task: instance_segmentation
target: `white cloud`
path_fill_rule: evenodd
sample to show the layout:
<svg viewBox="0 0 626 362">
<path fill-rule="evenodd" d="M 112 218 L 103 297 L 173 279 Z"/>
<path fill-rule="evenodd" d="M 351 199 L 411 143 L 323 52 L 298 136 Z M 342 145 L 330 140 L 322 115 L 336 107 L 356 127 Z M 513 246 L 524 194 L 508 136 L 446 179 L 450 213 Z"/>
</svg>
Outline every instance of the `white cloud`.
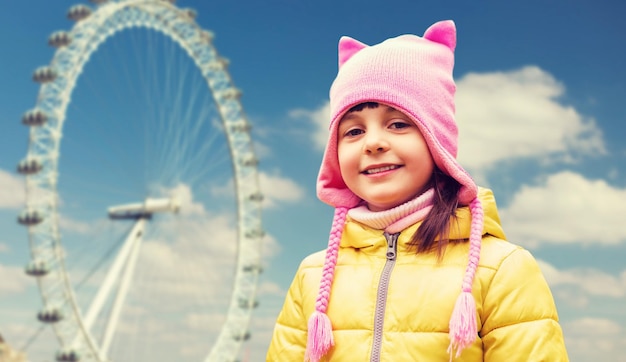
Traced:
<svg viewBox="0 0 626 362">
<path fill-rule="evenodd" d="M 577 334 L 586 335 L 588 331 L 590 334 L 603 335 L 620 334 L 623 328 L 618 324 L 613 321 L 605 319 L 599 318 L 581 318 L 570 322 L 569 321 L 568 325 L 572 331 L 578 331 Z M 582 331 L 586 331 L 585 333 L 581 333 Z"/>
<path fill-rule="evenodd" d="M 312 111 L 308 110 L 300 109 L 293 110 L 288 113 L 291 118 L 304 118 L 312 122 L 314 129 L 312 136 L 313 143 L 319 151 L 323 151 L 325 149 L 328 138 L 328 130 L 330 119 L 330 106 L 328 100 L 318 108 Z"/>
<path fill-rule="evenodd" d="M 34 282 L 24 273 L 24 269 L 22 267 L 10 266 L 0 264 L 0 274 L 2 277 L 2 281 L 0 284 L 0 296 L 5 297 L 12 295 L 23 293 L 29 286 L 33 285 Z"/>
<path fill-rule="evenodd" d="M 591 308 L 597 308 L 599 303 L 610 305 L 612 300 L 617 307 L 626 297 L 626 269 L 618 275 L 612 275 L 600 270 L 589 268 L 572 268 L 561 270 L 542 260 L 536 260 L 551 288 L 557 302 L 575 308 L 576 312 L 572 314 L 578 319 L 566 319 L 567 313 L 561 313 L 561 323 L 569 356 L 574 361 L 589 361 L 593 360 L 610 361 L 626 361 L 623 354 L 626 347 L 626 338 L 623 321 L 589 316 L 582 313 Z"/>
<path fill-rule="evenodd" d="M 251 336 L 251 340 L 244 346 L 244 351 L 242 351 L 243 358 L 240 360 L 251 360 L 248 356 L 256 356 L 257 360 L 261 360 L 266 356 L 276 322 L 276 319 L 280 310 L 279 309 L 272 313 L 268 313 L 264 312 L 263 315 L 255 315 L 251 322 L 251 329 L 253 332 Z"/>
<path fill-rule="evenodd" d="M 259 297 L 260 303 L 251 320 L 251 325 L 252 337 L 248 344 L 245 346 L 250 356 L 260 356 L 261 359 L 267 352 L 271 339 L 278 315 L 283 305 L 286 291 L 276 284 L 271 282 L 267 282 L 260 284 L 256 295 Z"/>
<path fill-rule="evenodd" d="M 591 296 L 617 298 L 624 298 L 626 295 L 626 269 L 619 275 L 612 275 L 600 270 L 589 268 L 575 268 L 564 270 L 559 270 L 550 264 L 538 259 L 538 263 L 549 285 L 556 290 L 563 287 L 576 289 L 578 293 L 582 292 L 587 296 Z"/>
<path fill-rule="evenodd" d="M 507 72 L 479 73 L 469 73 L 457 81 L 456 109 L 460 135 L 459 161 L 472 171 L 480 171 L 488 169 L 501 161 L 524 158 L 535 158 L 547 160 L 572 161 L 579 156 L 598 155 L 606 153 L 601 131 L 592 119 L 586 119 L 572 107 L 560 104 L 557 100 L 565 91 L 563 86 L 550 74 L 535 66 L 527 66 L 518 70 Z"/>
<path fill-rule="evenodd" d="M 275 238 L 270 234 L 266 233 L 262 240 L 261 253 L 262 258 L 265 262 L 263 263 L 268 263 L 273 257 L 281 252 L 281 246 Z"/>
<path fill-rule="evenodd" d="M 602 318 L 594 318 L 584 317 L 563 324 L 566 345 L 571 358 L 582 361 L 611 361 L 622 362 L 626 361 L 624 354 L 624 350 L 626 350 L 626 335 L 623 327 L 613 320 Z"/>
<path fill-rule="evenodd" d="M 278 203 L 293 203 L 302 200 L 305 194 L 304 189 L 291 179 L 281 176 L 277 173 L 269 174 L 265 172 L 259 172 L 259 185 L 264 195 L 263 208 L 269 208 L 276 207 Z"/>
<path fill-rule="evenodd" d="M 138 262 L 141 268 L 138 272 L 138 277 L 147 283 L 145 288 L 158 288 L 158 292 L 161 296 L 159 303 L 163 302 L 163 298 L 170 298 L 174 300 L 196 295 L 200 292 L 208 299 L 227 300 L 233 280 L 232 270 L 237 252 L 236 232 L 232 218 L 224 215 L 207 216 L 201 218 L 193 219 L 170 218 L 159 229 L 155 235 L 149 231 L 148 238 L 142 247 L 142 253 Z M 202 289 L 198 290 L 198 285 L 205 285 Z"/>
<path fill-rule="evenodd" d="M 626 241 L 626 230 L 623 226 L 623 217 L 626 213 L 626 189 L 615 188 L 603 180 L 590 180 L 568 170 L 548 176 L 537 185 L 523 185 L 515 195 L 506 209 L 501 210 L 501 218 L 508 237 L 513 242 L 530 247 L 536 247 L 540 242 L 561 243 L 618 244 Z"/>
<path fill-rule="evenodd" d="M 103 221 L 97 221 L 92 223 L 75 220 L 68 217 L 64 215 L 60 215 L 59 220 L 59 227 L 65 232 L 70 232 L 80 234 L 87 234 L 91 233 L 96 232 L 96 229 L 101 231 L 101 228 L 94 228 L 94 225 L 98 224 L 99 225 L 103 223 Z"/>
<path fill-rule="evenodd" d="M 257 140 L 255 140 L 253 145 L 255 154 L 261 161 L 259 162 L 263 163 L 263 159 L 270 157 L 273 153 L 273 148 Z"/>
<path fill-rule="evenodd" d="M 198 214 L 202 214 L 206 213 L 204 206 L 200 203 L 194 202 L 192 189 L 186 184 L 180 183 L 173 188 L 169 190 L 161 190 L 162 197 L 167 197 L 176 199 L 179 204 L 180 208 L 180 213 L 184 215 Z"/>
<path fill-rule="evenodd" d="M 570 286 L 567 287 L 553 288 L 552 291 L 555 301 L 559 304 L 563 303 L 579 310 L 585 310 L 592 302 L 590 296 L 587 294 L 580 292 L 579 288 Z"/>
<path fill-rule="evenodd" d="M 273 282 L 269 281 L 265 281 L 260 284 L 257 289 L 257 295 L 262 296 L 276 296 L 282 299 L 286 295 L 287 291 L 277 284 Z"/>
<path fill-rule="evenodd" d="M 266 209 L 278 207 L 279 204 L 288 203 L 294 203 L 302 200 L 305 194 L 305 190 L 290 178 L 284 177 L 276 172 L 270 174 L 261 170 L 258 174 L 259 189 L 263 195 L 262 207 Z M 231 178 L 225 185 L 215 186 L 211 189 L 212 195 L 233 196 L 234 190 L 233 181 Z"/>
<path fill-rule="evenodd" d="M 3 185 L 0 188 L 0 209 L 4 208 L 11 209 L 19 209 L 23 207 L 25 202 L 25 184 L 23 178 L 0 169 L 0 185 Z"/>
<path fill-rule="evenodd" d="M 46 325 L 40 333 L 37 332 L 41 325 L 33 316 L 34 312 L 29 310 L 28 317 L 29 322 L 19 323 L 3 323 L 1 332 L 7 344 L 17 352 L 25 353 L 28 361 L 49 361 L 53 359 L 54 354 L 59 347 L 57 339 L 53 332 L 53 328 Z M 27 345 L 25 344 L 37 333 L 37 338 L 31 343 Z M 24 347 L 29 347 L 24 351 L 19 351 Z"/>
</svg>

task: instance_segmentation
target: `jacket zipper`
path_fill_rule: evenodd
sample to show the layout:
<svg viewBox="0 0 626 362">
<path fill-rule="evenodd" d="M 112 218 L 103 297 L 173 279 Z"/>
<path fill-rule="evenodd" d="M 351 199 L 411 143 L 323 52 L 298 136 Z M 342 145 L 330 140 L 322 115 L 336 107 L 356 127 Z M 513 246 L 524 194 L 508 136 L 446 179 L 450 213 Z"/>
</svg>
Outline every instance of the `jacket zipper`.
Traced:
<svg viewBox="0 0 626 362">
<path fill-rule="evenodd" d="M 386 261 L 382 272 L 380 278 L 378 286 L 373 333 L 373 340 L 372 351 L 370 361 L 373 362 L 379 362 L 381 350 L 384 318 L 386 305 L 387 294 L 391 272 L 395 265 L 397 252 L 397 240 L 400 233 L 390 234 L 384 231 L 384 236 L 387 241 Z"/>
</svg>

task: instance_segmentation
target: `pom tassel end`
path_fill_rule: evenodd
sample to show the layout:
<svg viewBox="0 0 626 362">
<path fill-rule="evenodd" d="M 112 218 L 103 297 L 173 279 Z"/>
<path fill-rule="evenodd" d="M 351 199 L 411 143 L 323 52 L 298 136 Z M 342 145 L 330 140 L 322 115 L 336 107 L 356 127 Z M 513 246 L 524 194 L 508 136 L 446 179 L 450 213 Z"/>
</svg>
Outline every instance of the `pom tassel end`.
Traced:
<svg viewBox="0 0 626 362">
<path fill-rule="evenodd" d="M 332 326 L 329 317 L 324 313 L 317 311 L 315 311 L 311 316 L 308 323 L 308 330 L 307 345 L 305 355 L 305 361 L 315 362 L 319 362 L 323 356 L 327 353 L 329 349 L 333 347 L 334 343 L 332 331 Z"/>
<path fill-rule="evenodd" d="M 459 357 L 463 349 L 471 345 L 475 340 L 477 336 L 476 305 L 474 298 L 471 292 L 463 291 L 458 298 L 450 320 L 449 330 L 450 340 L 450 344 L 448 348 L 448 352 L 452 358 L 452 354 L 456 352 L 456 357 Z"/>
</svg>

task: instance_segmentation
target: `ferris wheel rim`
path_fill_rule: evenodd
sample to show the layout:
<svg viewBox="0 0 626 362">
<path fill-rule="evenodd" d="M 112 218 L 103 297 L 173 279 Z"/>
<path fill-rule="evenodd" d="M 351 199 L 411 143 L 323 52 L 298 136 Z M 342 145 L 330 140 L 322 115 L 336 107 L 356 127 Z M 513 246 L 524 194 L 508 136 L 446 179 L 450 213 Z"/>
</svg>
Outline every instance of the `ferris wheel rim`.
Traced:
<svg viewBox="0 0 626 362">
<path fill-rule="evenodd" d="M 238 249 L 236 274 L 225 324 L 206 360 L 223 360 L 226 355 L 229 359 L 238 351 L 247 331 L 240 328 L 248 326 L 251 313 L 251 306 L 241 307 L 241 300 L 254 301 L 258 276 L 261 271 L 258 247 L 263 236 L 260 220 L 260 202 L 262 198 L 259 186 L 256 167 L 257 161 L 249 134 L 249 126 L 229 74 L 206 33 L 194 20 L 195 14 L 188 9 L 180 9 L 169 1 L 155 0 L 120 0 L 103 3 L 86 17 L 77 22 L 69 34 L 78 45 L 72 52 L 63 47 L 57 49 L 47 70 L 54 72 L 55 80 L 41 85 L 35 110 L 41 110 L 48 119 L 46 124 L 30 128 L 29 145 L 26 160 L 40 160 L 42 168 L 38 173 L 26 175 L 26 212 L 39 210 L 47 219 L 28 228 L 32 262 L 37 263 L 47 258 L 53 262 L 49 266 L 61 279 L 62 290 L 51 289 L 52 282 L 37 278 L 45 309 L 58 303 L 54 298 L 64 298 L 70 305 L 71 318 L 53 324 L 63 349 L 80 345 L 78 349 L 90 351 L 93 360 L 103 361 L 104 357 L 99 353 L 98 346 L 84 326 L 65 267 L 61 247 L 62 241 L 58 231 L 59 218 L 57 204 L 58 159 L 65 114 L 76 82 L 92 53 L 111 36 L 126 29 L 138 26 L 152 29 L 160 32 L 180 45 L 193 60 L 205 79 L 218 107 L 231 155 L 237 203 L 237 239 Z M 116 22 L 116 29 L 107 22 L 130 8 L 146 17 L 131 23 Z M 81 341 L 71 340 L 69 336 L 75 336 L 77 331 L 82 335 Z"/>
</svg>

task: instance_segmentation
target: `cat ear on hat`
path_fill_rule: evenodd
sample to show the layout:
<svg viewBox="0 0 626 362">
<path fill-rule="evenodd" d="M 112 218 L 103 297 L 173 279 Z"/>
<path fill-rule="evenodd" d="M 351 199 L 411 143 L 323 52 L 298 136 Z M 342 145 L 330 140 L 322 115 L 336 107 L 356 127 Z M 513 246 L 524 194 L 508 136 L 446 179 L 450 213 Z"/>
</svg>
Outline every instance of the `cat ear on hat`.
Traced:
<svg viewBox="0 0 626 362">
<path fill-rule="evenodd" d="M 352 38 L 347 36 L 342 36 L 339 41 L 338 48 L 338 57 L 339 67 L 340 67 L 355 54 L 367 46 L 367 45 Z"/>
<path fill-rule="evenodd" d="M 454 21 L 450 20 L 444 20 L 436 23 L 430 26 L 425 32 L 423 38 L 435 42 L 442 44 L 454 51 L 456 46 L 456 29 Z"/>
</svg>

